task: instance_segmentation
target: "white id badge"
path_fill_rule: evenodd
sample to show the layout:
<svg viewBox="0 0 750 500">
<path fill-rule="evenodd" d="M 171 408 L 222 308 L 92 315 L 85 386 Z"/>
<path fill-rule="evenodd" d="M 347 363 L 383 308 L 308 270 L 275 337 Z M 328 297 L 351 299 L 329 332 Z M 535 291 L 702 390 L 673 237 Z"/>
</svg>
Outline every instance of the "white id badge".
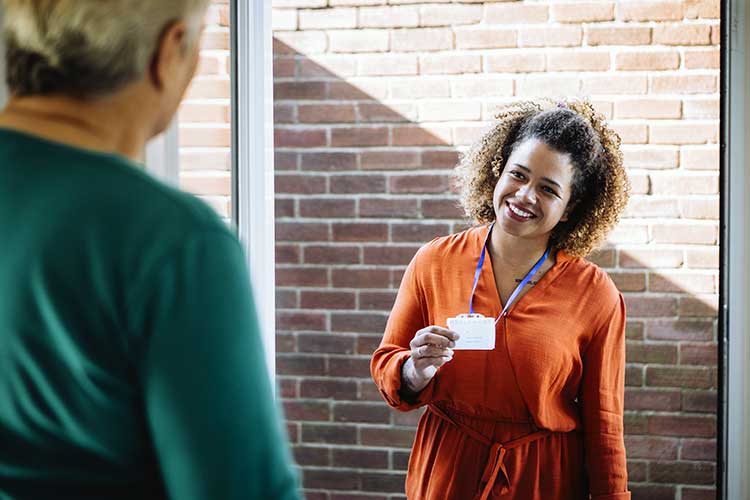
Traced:
<svg viewBox="0 0 750 500">
<path fill-rule="evenodd" d="M 493 350 L 495 347 L 495 319 L 490 317 L 485 317 L 479 314 L 463 314 L 456 317 L 447 319 L 447 323 L 448 329 L 455 331 L 461 336 L 455 343 L 454 350 Z"/>
</svg>

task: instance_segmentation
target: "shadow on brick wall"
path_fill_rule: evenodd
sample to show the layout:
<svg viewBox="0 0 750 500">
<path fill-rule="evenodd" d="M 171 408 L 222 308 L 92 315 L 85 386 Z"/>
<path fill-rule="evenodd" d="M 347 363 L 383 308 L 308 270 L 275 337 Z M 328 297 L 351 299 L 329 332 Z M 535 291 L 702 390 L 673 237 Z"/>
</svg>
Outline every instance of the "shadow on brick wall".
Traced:
<svg viewBox="0 0 750 500">
<path fill-rule="evenodd" d="M 450 173 L 458 158 L 458 147 L 479 136 L 480 126 L 468 131 L 455 124 L 420 125 L 417 121 L 420 99 L 443 92 L 415 79 L 385 79 L 359 84 L 344 68 L 326 68 L 275 39 L 274 43 L 277 251 L 277 368 L 290 436 L 307 498 L 325 500 L 403 498 L 405 472 L 416 423 L 422 412 L 401 413 L 391 410 L 382 400 L 369 375 L 369 358 L 379 342 L 405 266 L 423 242 L 467 227 L 450 188 Z M 609 274 L 626 297 L 628 312 L 625 432 L 633 499 L 705 499 L 714 497 L 716 419 L 716 305 L 718 251 L 714 245 L 679 247 L 681 236 L 663 237 L 647 229 L 647 242 L 672 242 L 652 249 L 627 250 L 611 242 L 591 258 Z M 688 226 L 660 229 L 661 233 L 686 231 L 682 243 L 695 243 Z"/>
</svg>

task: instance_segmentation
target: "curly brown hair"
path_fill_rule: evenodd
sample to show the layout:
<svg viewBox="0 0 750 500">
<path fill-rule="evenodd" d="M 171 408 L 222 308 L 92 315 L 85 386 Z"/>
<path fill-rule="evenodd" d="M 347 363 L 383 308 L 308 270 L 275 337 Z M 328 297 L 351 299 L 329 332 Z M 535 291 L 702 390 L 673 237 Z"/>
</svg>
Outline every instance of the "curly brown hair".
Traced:
<svg viewBox="0 0 750 500">
<path fill-rule="evenodd" d="M 567 222 L 559 222 L 550 235 L 550 245 L 573 256 L 586 257 L 601 243 L 612 228 L 616 225 L 629 197 L 630 185 L 624 168 L 619 136 L 606 124 L 603 116 L 595 111 L 590 102 L 582 100 L 555 101 L 545 100 L 521 101 L 502 108 L 496 115 L 497 122 L 493 128 L 463 154 L 455 171 L 455 181 L 461 193 L 460 202 L 467 216 L 482 225 L 494 221 L 493 191 L 514 148 L 527 139 L 538 139 L 557 151 L 569 154 L 574 170 L 570 203 L 571 209 Z"/>
</svg>

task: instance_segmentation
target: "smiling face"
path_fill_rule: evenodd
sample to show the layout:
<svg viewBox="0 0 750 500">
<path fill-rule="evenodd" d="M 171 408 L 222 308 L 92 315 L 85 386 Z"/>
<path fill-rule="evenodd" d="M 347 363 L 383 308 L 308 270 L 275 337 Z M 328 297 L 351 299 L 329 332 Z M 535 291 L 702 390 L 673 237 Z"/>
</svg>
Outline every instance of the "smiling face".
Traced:
<svg viewBox="0 0 750 500">
<path fill-rule="evenodd" d="M 568 154 L 557 151 L 538 139 L 527 139 L 515 147 L 508 160 L 502 174 L 495 187 L 493 197 L 493 204 L 498 227 L 510 235 L 528 239 L 542 239 L 546 242 L 558 222 L 567 220 L 567 209 L 571 194 L 571 188 L 573 177 L 573 168 Z"/>
</svg>

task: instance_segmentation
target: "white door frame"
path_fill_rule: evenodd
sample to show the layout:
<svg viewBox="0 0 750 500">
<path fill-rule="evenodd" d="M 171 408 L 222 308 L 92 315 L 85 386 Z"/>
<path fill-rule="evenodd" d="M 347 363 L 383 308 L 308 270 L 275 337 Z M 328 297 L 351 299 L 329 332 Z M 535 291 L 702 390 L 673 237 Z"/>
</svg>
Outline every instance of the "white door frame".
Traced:
<svg viewBox="0 0 750 500">
<path fill-rule="evenodd" d="M 750 498 L 750 59 L 750 8 L 745 0 L 729 0 L 724 2 L 723 37 L 723 101 L 722 105 L 723 131 L 723 202 L 724 228 L 722 270 L 723 281 L 720 320 L 723 324 L 722 346 L 724 371 L 722 375 L 723 402 L 721 447 L 723 467 L 722 477 L 717 477 L 726 500 L 746 500 Z"/>
<path fill-rule="evenodd" d="M 266 360 L 272 381 L 275 376 L 275 268 L 273 98 L 271 0 L 231 0 L 232 50 L 232 122 L 233 218 L 237 225 L 239 236 L 245 247 L 252 279 L 255 300 L 266 350 Z"/>
</svg>

